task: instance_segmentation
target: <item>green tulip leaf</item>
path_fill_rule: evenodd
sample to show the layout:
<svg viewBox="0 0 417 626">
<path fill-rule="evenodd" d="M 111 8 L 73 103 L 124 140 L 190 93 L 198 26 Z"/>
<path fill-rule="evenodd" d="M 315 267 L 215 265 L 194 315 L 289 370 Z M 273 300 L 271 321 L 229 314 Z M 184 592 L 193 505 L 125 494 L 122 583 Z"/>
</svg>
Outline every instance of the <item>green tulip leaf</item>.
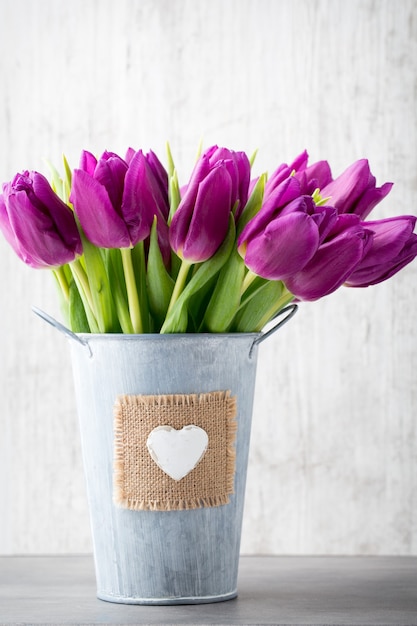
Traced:
<svg viewBox="0 0 417 626">
<path fill-rule="evenodd" d="M 116 320 L 109 280 L 101 250 L 89 242 L 82 231 L 81 234 L 86 270 L 90 290 L 92 306 L 100 333 L 114 332 L 118 324 Z"/>
<path fill-rule="evenodd" d="M 248 297 L 246 303 L 241 307 L 236 316 L 231 328 L 232 332 L 260 332 L 267 322 L 274 317 L 280 308 L 289 302 L 286 302 L 280 306 L 281 298 L 285 289 L 282 281 L 268 281 L 262 287 L 258 288 L 252 297 Z M 291 300 L 293 297 L 290 293 Z"/>
<path fill-rule="evenodd" d="M 221 267 L 225 264 L 231 253 L 235 242 L 235 232 L 234 218 L 230 214 L 229 223 L 229 229 L 225 239 L 220 247 L 212 257 L 199 265 L 196 271 L 183 290 L 167 315 L 166 319 L 161 329 L 161 333 L 172 333 L 185 332 L 178 329 L 177 324 L 178 319 L 183 326 L 187 304 L 194 294 L 195 294 L 220 271 Z"/>
<path fill-rule="evenodd" d="M 234 317 L 239 307 L 241 299 L 241 288 L 245 272 L 245 267 L 243 259 L 241 258 L 236 249 L 234 249 L 225 265 L 221 269 L 214 291 L 207 307 L 203 322 L 203 329 L 215 333 L 227 332 Z"/>
<path fill-rule="evenodd" d="M 128 300 L 121 254 L 119 249 L 107 249 L 107 269 L 110 283 L 110 287 L 120 326 L 123 333 L 130 334 L 134 333 L 128 305 Z"/>
<path fill-rule="evenodd" d="M 174 169 L 173 175 L 169 177 L 168 186 L 169 207 L 170 207 L 169 215 L 168 220 L 168 224 L 170 224 L 175 213 L 180 203 L 181 199 L 179 183 L 177 173 Z"/>
<path fill-rule="evenodd" d="M 157 324 L 158 328 L 161 327 L 166 315 L 171 298 L 174 286 L 174 281 L 169 274 L 166 269 L 158 242 L 157 231 L 157 218 L 155 217 L 151 232 L 148 256 L 147 273 L 147 287 L 150 311 Z"/>
<path fill-rule="evenodd" d="M 146 273 L 145 260 L 144 241 L 139 241 L 133 249 L 127 248 L 121 250 L 122 259 L 128 297 L 129 310 L 134 333 L 146 333 L 150 331 L 149 307 L 146 286 Z"/>
<path fill-rule="evenodd" d="M 237 236 L 239 236 L 247 224 L 259 211 L 262 205 L 266 180 L 266 174 L 262 174 L 259 178 L 243 210 L 237 225 Z"/>
<path fill-rule="evenodd" d="M 91 331 L 83 303 L 77 286 L 74 280 L 72 280 L 69 286 L 69 325 L 72 331 L 76 333 L 90 333 Z"/>
</svg>

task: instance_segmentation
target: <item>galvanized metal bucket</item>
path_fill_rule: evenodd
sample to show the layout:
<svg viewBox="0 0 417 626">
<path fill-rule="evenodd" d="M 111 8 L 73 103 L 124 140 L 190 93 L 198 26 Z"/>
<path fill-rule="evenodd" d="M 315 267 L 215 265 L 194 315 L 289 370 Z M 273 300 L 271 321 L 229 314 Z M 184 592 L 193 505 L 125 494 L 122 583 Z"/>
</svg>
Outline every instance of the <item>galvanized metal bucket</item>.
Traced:
<svg viewBox="0 0 417 626">
<path fill-rule="evenodd" d="M 286 308 L 286 315 L 269 333 L 154 335 L 75 334 L 38 309 L 34 311 L 70 338 L 72 360 L 93 539 L 98 598 L 113 602 L 135 604 L 193 604 L 223 601 L 236 597 L 240 542 L 258 348 L 259 344 L 288 320 L 295 313 L 296 305 Z M 117 507 L 113 502 L 113 454 L 114 450 L 113 409 L 115 398 L 121 394 L 191 394 L 209 392 L 215 389 L 228 389 L 237 399 L 236 464 L 234 490 L 229 503 L 221 506 L 172 511 L 132 510 Z"/>
</svg>

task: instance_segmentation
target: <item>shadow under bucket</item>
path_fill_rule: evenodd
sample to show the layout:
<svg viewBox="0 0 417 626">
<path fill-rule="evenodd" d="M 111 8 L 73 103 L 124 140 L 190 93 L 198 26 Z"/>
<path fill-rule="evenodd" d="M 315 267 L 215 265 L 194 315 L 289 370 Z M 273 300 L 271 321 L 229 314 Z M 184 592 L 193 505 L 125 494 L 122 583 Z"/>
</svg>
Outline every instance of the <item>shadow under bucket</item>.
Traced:
<svg viewBox="0 0 417 626">
<path fill-rule="evenodd" d="M 92 532 L 98 598 L 112 602 L 134 604 L 194 604 L 223 601 L 236 598 L 240 543 L 258 349 L 259 344 L 287 321 L 296 312 L 296 304 L 280 312 L 288 314 L 268 333 L 155 335 L 74 334 L 44 313 L 34 308 L 37 314 L 71 338 L 71 352 Z M 153 462 L 146 447 L 130 440 L 128 436 L 115 438 L 115 407 L 119 398 L 132 398 L 140 404 L 151 395 L 157 406 L 170 405 L 170 397 L 185 396 L 186 424 L 196 424 L 187 398 L 205 396 L 224 391 L 226 396 L 235 400 L 236 410 L 234 427 L 232 493 L 228 494 L 227 503 L 214 506 L 197 504 L 197 508 L 185 508 L 181 502 L 177 510 L 151 510 L 152 506 L 125 508 L 115 502 L 115 458 L 117 449 L 136 451 L 151 472 L 159 472 L 165 491 L 171 486 L 180 491 L 182 480 L 174 480 Z M 203 479 L 208 487 L 202 460 L 183 480 L 199 495 L 198 482 Z M 228 461 L 218 442 L 209 441 L 204 458 L 208 462 L 216 447 L 216 472 Z M 159 425 L 170 426 L 169 413 L 158 417 Z M 139 468 L 134 478 L 144 479 Z M 200 414 L 200 422 L 204 430 L 204 421 Z"/>
</svg>

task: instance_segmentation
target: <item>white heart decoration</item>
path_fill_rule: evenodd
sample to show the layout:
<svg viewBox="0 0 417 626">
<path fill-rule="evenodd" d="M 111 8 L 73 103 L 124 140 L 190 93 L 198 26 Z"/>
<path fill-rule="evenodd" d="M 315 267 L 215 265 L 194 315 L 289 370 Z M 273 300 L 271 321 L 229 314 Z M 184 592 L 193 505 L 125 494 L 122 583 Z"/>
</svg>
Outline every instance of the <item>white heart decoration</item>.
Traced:
<svg viewBox="0 0 417 626">
<path fill-rule="evenodd" d="M 179 430 L 167 425 L 159 426 L 152 430 L 147 439 L 147 446 L 151 457 L 160 468 L 164 472 L 176 481 L 179 481 L 192 471 L 200 461 L 206 452 L 208 445 L 208 436 L 205 430 L 195 425 L 188 425 Z"/>
</svg>

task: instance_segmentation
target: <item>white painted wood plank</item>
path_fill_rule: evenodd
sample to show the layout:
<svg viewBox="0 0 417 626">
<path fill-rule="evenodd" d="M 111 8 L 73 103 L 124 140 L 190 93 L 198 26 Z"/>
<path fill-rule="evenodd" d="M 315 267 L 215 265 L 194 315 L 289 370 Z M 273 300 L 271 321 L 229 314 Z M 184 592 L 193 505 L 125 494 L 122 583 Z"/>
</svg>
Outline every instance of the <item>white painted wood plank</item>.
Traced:
<svg viewBox="0 0 417 626">
<path fill-rule="evenodd" d="M 0 7 L 0 180 L 6 180 L 23 168 L 44 170 L 44 156 L 58 164 L 63 150 L 75 167 L 81 149 L 124 151 L 127 146 L 152 148 L 163 155 L 165 139 L 170 141 L 183 181 L 191 169 L 199 139 L 249 151 L 259 148 L 256 170 L 270 169 L 307 147 L 313 160 L 329 158 L 337 175 L 351 161 L 367 155 L 379 183 L 393 179 L 396 187 L 374 216 L 416 212 L 417 172 L 417 3 L 413 0 L 199 0 L 145 0 L 117 3 L 107 0 L 2 0 Z M 416 414 L 416 266 L 411 266 L 389 283 L 362 292 L 343 290 L 318 303 L 302 306 L 296 320 L 261 346 L 242 550 L 247 553 L 416 554 L 417 445 Z M 25 269 L 0 239 L 1 323 L 0 554 L 85 552 L 91 548 L 67 342 L 33 316 L 29 306 L 34 303 L 57 315 L 53 283 L 47 273 Z M 267 436 L 270 423 L 276 427 L 274 438 Z"/>
</svg>

